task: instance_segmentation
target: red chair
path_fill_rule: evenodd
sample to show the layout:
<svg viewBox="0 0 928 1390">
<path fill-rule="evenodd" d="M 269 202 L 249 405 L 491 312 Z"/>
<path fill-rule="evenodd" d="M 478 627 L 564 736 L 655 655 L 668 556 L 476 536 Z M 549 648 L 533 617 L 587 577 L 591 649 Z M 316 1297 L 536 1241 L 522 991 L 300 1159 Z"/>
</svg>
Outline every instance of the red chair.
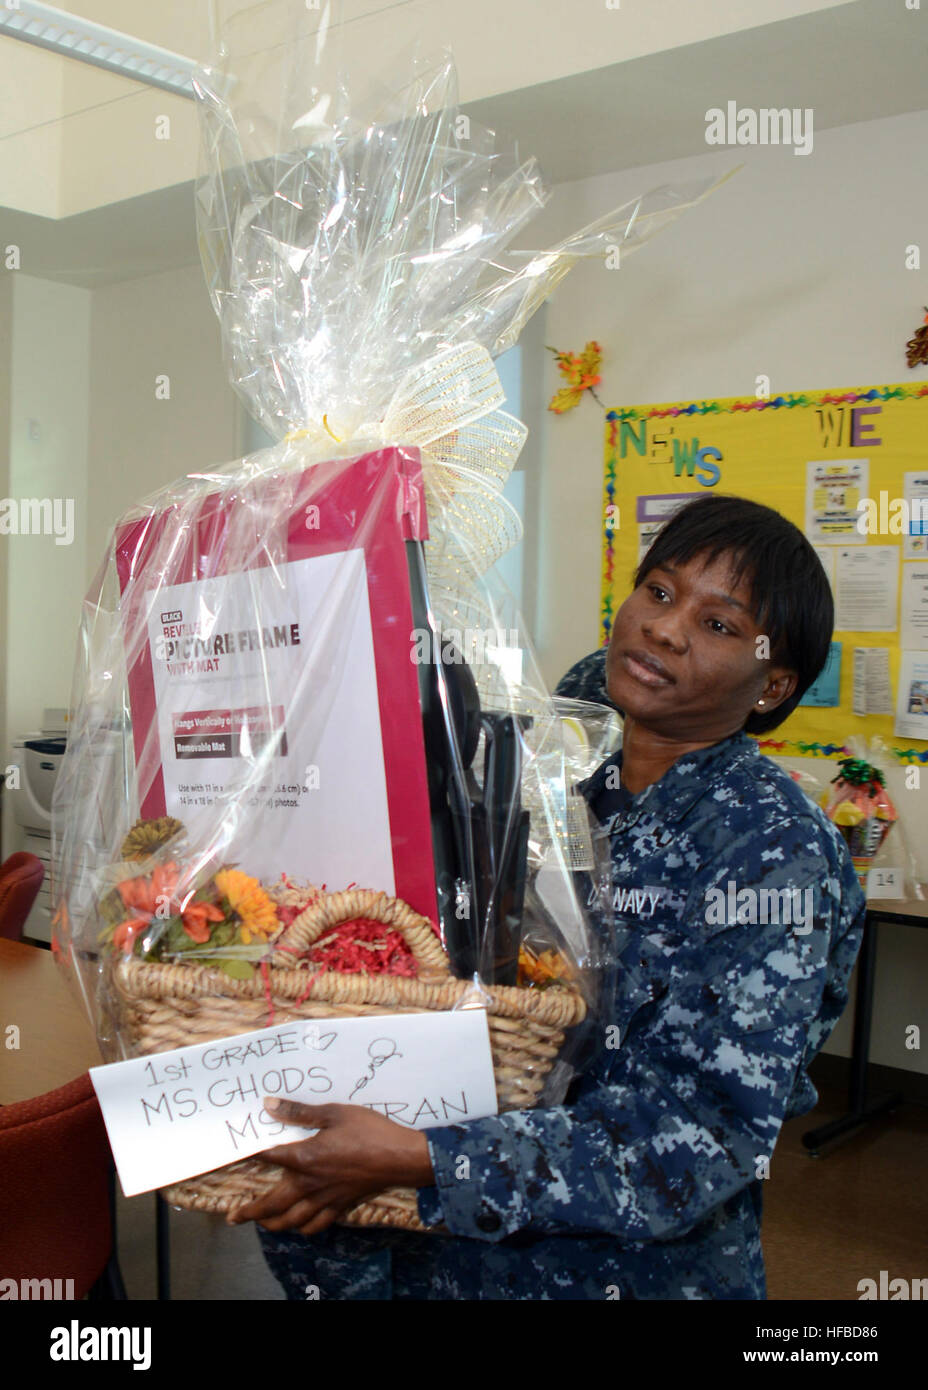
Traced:
<svg viewBox="0 0 928 1390">
<path fill-rule="evenodd" d="M 0 1107 L 0 1274 L 5 1279 L 50 1281 L 50 1291 L 26 1293 L 26 1297 L 126 1298 L 115 1250 L 115 1200 L 110 1149 L 97 1099 L 87 1073 L 66 1085 L 29 1100 Z M 73 1280 L 73 1293 L 66 1283 Z"/>
<path fill-rule="evenodd" d="M 10 856 L 0 867 L 0 936 L 16 940 L 22 939 L 22 931 L 42 884 L 45 870 L 42 861 L 35 855 L 19 851 Z"/>
</svg>

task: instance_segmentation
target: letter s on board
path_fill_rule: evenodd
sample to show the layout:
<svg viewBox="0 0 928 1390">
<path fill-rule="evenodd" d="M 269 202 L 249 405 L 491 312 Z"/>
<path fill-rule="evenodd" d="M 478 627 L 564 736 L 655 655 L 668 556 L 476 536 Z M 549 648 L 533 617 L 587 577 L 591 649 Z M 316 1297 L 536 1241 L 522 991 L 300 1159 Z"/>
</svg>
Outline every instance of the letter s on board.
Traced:
<svg viewBox="0 0 928 1390">
<path fill-rule="evenodd" d="M 720 481 L 721 473 L 720 468 L 714 463 L 706 463 L 705 458 L 712 458 L 722 461 L 723 455 L 718 449 L 712 446 L 706 446 L 698 450 L 696 467 L 699 475 L 699 481 L 702 486 L 709 487 L 716 485 Z"/>
</svg>

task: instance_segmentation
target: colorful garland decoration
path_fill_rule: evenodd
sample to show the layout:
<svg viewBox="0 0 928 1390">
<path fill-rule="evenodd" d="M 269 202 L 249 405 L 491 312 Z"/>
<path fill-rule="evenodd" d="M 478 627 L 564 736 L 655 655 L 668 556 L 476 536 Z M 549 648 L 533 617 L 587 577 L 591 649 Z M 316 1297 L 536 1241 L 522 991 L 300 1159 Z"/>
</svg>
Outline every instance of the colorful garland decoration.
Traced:
<svg viewBox="0 0 928 1390">
<path fill-rule="evenodd" d="M 862 401 L 916 399 L 928 396 L 928 382 L 913 387 L 871 388 L 867 391 L 829 392 L 783 395 L 768 399 L 758 398 L 734 399 L 729 405 L 716 401 L 703 401 L 691 403 L 686 406 L 656 407 L 642 409 L 634 408 L 607 411 L 606 418 L 612 422 L 616 422 L 698 415 L 723 414 L 848 403 L 852 404 Z"/>
<path fill-rule="evenodd" d="M 824 744 L 813 742 L 756 738 L 758 745 L 764 753 L 769 751 L 779 756 L 803 756 L 833 758 L 837 755 L 849 756 L 851 750 L 842 744 Z"/>
<path fill-rule="evenodd" d="M 912 749 L 899 749 L 894 747 L 889 750 L 892 754 L 899 762 L 904 764 L 921 763 L 928 763 L 928 750 L 924 751 L 920 751 Z"/>
<path fill-rule="evenodd" d="M 610 639 L 613 615 L 612 594 L 612 583 L 614 571 L 614 554 L 613 539 L 615 531 L 614 519 L 615 515 L 616 473 L 615 451 L 613 447 L 607 461 L 606 468 L 604 522 L 604 583 L 602 600 L 601 623 L 602 631 L 601 646 L 607 646 Z M 615 423 L 609 425 L 610 443 L 615 444 Z"/>
<path fill-rule="evenodd" d="M 763 752 L 769 752 L 777 756 L 797 756 L 834 758 L 840 755 L 849 756 L 851 751 L 846 745 L 788 740 L 780 740 L 756 737 L 755 741 Z M 928 764 L 928 750 L 922 751 L 911 748 L 905 749 L 888 746 L 887 750 L 902 765 L 917 763 Z"/>
</svg>

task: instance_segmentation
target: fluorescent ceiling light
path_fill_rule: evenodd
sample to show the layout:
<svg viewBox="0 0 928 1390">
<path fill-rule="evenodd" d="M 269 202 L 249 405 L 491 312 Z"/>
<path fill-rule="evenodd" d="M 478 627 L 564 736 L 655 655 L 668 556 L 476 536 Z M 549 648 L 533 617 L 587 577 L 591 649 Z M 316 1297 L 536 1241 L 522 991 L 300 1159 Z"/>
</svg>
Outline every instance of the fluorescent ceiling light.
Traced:
<svg viewBox="0 0 928 1390">
<path fill-rule="evenodd" d="M 192 99 L 194 95 L 191 74 L 198 65 L 195 61 L 135 38 L 34 0 L 19 0 L 15 8 L 9 8 L 0 0 L 0 35 L 19 39 L 45 49 Z"/>
</svg>

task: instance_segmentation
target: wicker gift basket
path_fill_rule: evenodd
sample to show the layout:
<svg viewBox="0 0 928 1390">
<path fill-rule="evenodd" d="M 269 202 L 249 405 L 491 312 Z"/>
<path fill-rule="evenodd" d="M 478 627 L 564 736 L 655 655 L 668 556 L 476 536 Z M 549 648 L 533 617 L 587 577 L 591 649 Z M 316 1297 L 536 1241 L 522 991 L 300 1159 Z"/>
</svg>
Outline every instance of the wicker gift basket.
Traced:
<svg viewBox="0 0 928 1390">
<path fill-rule="evenodd" d="M 486 1009 L 500 1111 L 534 1105 L 565 1040 L 565 1031 L 583 1021 L 587 1007 L 583 994 L 568 982 L 556 981 L 551 988 L 480 985 L 452 976 L 448 958 L 430 921 L 399 899 L 360 888 L 332 894 L 282 883 L 265 891 L 276 906 L 297 913 L 250 978 L 234 978 L 221 970 L 202 965 L 144 960 L 135 955 L 111 956 L 106 966 L 119 1036 L 139 1056 L 227 1037 L 294 1020 L 452 1010 L 471 1000 Z M 338 928 L 350 923 L 376 924 L 400 936 L 408 949 L 413 975 L 346 973 L 314 965 L 307 957 Z M 165 1198 L 177 1207 L 223 1213 L 269 1190 L 280 1180 L 282 1169 L 253 1156 L 164 1189 Z M 359 1204 L 343 1217 L 344 1224 L 421 1229 L 414 1190 L 390 1189 Z M 367 939 L 366 948 L 386 950 L 387 942 Z"/>
</svg>

